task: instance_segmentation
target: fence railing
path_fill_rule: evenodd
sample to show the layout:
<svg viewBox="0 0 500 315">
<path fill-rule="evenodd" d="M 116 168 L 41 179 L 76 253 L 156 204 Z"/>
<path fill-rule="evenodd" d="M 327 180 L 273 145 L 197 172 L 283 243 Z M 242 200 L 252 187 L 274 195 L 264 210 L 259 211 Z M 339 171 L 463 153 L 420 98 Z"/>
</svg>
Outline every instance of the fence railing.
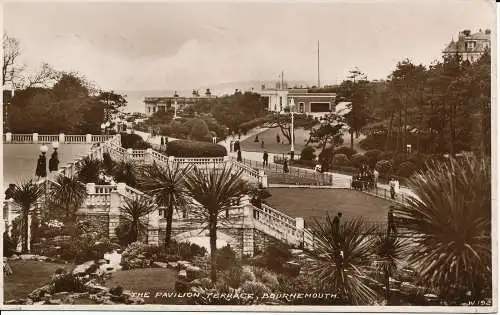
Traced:
<svg viewBox="0 0 500 315">
<path fill-rule="evenodd" d="M 56 135 L 48 135 L 28 134 L 14 134 L 8 133 L 4 134 L 2 138 L 4 143 L 33 143 L 46 144 L 56 142 L 71 144 L 100 143 L 113 140 L 117 140 L 116 135 L 66 135 L 62 134 Z"/>
</svg>

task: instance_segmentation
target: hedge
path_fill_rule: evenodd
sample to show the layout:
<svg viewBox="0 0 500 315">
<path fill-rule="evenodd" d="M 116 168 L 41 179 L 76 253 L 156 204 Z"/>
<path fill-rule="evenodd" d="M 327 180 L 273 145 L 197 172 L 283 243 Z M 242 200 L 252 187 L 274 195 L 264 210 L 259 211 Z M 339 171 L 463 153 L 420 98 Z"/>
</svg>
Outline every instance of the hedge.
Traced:
<svg viewBox="0 0 500 315">
<path fill-rule="evenodd" d="M 206 142 L 190 140 L 175 140 L 169 142 L 167 146 L 167 153 L 169 156 L 180 157 L 222 157 L 227 155 L 227 151 L 225 147 L 221 145 L 210 143 L 212 142 Z"/>
<path fill-rule="evenodd" d="M 142 137 L 141 136 L 137 134 L 133 134 L 121 133 L 121 143 L 122 147 L 126 149 L 130 148 L 136 150 L 144 150 L 150 148 L 151 148 L 151 146 L 148 142 L 144 141 Z"/>
<path fill-rule="evenodd" d="M 340 146 L 342 147 L 339 147 L 334 150 L 333 149 L 333 154 L 344 154 L 348 157 L 350 157 L 358 152 L 354 149 L 349 148 L 351 147 Z"/>
<path fill-rule="evenodd" d="M 239 125 L 238 128 L 244 133 L 251 129 L 264 124 L 265 123 L 269 121 L 270 117 L 269 116 L 265 116 L 263 117 L 255 118 L 255 119 L 245 122 Z"/>
</svg>

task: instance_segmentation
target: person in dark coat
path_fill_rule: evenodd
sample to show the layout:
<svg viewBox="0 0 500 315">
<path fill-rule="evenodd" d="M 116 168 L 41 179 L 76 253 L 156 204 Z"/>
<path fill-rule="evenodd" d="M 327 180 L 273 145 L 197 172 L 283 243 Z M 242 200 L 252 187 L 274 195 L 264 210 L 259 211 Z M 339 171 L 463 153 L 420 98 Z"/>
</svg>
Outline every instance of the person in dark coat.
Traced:
<svg viewBox="0 0 500 315">
<path fill-rule="evenodd" d="M 263 156 L 263 166 L 268 166 L 268 155 L 267 151 L 264 151 Z"/>
<path fill-rule="evenodd" d="M 259 142 L 259 140 L 258 133 L 255 137 L 254 142 Z"/>
<path fill-rule="evenodd" d="M 238 162 L 242 162 L 242 157 L 241 150 L 238 149 L 237 154 L 237 160 Z"/>
<path fill-rule="evenodd" d="M 288 161 L 286 158 L 283 163 L 283 172 L 285 173 L 289 173 Z"/>
<path fill-rule="evenodd" d="M 164 139 L 165 138 L 161 136 L 161 142 L 160 147 L 162 150 L 165 144 Z"/>
<path fill-rule="evenodd" d="M 57 151 L 54 151 L 52 154 L 50 159 L 49 160 L 49 170 L 50 172 L 57 171 L 58 169 L 59 160 L 58 159 L 58 155 Z"/>
<path fill-rule="evenodd" d="M 5 192 L 5 200 L 7 200 L 13 198 L 13 196 L 15 189 L 15 184 L 9 184 L 9 185 Z"/>
<path fill-rule="evenodd" d="M 280 138 L 279 134 L 276 134 L 276 139 L 278 144 L 280 144 Z"/>
<path fill-rule="evenodd" d="M 394 232 L 394 234 L 397 234 L 397 231 L 394 222 L 393 206 L 390 206 L 387 217 L 388 236 L 392 232 Z"/>
<path fill-rule="evenodd" d="M 264 148 L 264 140 L 262 140 L 261 143 L 261 148 Z"/>
<path fill-rule="evenodd" d="M 234 151 L 238 152 L 240 149 L 240 143 L 238 139 L 236 142 L 235 140 L 234 147 Z"/>
<path fill-rule="evenodd" d="M 41 155 L 40 153 L 38 160 L 37 161 L 37 165 L 35 174 L 38 178 L 39 177 L 45 178 L 47 175 L 47 167 L 46 163 L 47 163 L 45 154 L 43 151 Z"/>
<path fill-rule="evenodd" d="M 342 213 L 341 212 L 337 212 L 339 213 L 333 218 L 333 230 L 336 236 L 340 235 L 339 234 L 340 218 L 342 217 Z"/>
</svg>

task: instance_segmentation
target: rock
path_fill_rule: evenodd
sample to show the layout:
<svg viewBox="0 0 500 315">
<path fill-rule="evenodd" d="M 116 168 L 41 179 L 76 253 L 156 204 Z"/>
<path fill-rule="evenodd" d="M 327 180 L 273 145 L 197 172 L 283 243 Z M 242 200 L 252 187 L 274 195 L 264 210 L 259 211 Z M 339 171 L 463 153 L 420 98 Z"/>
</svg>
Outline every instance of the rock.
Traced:
<svg viewBox="0 0 500 315">
<path fill-rule="evenodd" d="M 292 255 L 298 255 L 303 253 L 303 250 L 299 249 L 291 249 L 290 251 Z"/>
<path fill-rule="evenodd" d="M 179 279 L 184 280 L 187 278 L 187 274 L 186 270 L 180 270 L 178 274 Z"/>
<path fill-rule="evenodd" d="M 110 297 L 110 301 L 114 302 L 115 303 L 125 303 L 126 301 L 126 297 L 123 295 L 111 295 Z"/>
<path fill-rule="evenodd" d="M 25 300 L 24 303 L 26 305 L 33 305 L 34 303 L 35 302 L 31 299 L 29 298 Z"/>
<path fill-rule="evenodd" d="M 28 293 L 28 298 L 33 299 L 31 300 L 37 301 L 41 299 L 47 294 L 51 292 L 52 288 L 50 285 L 46 285 L 36 289 L 29 294 Z"/>
<path fill-rule="evenodd" d="M 41 300 L 43 301 L 38 301 L 33 303 L 33 305 L 42 305 L 46 304 L 46 301 L 45 301 Z"/>
<path fill-rule="evenodd" d="M 20 300 L 14 299 L 13 300 L 9 300 L 4 302 L 4 304 L 5 304 L 8 305 L 6 304 L 10 305 L 23 304 L 19 302 L 21 301 Z"/>
<path fill-rule="evenodd" d="M 109 288 L 108 288 L 104 286 L 98 285 L 93 283 L 87 286 L 88 290 L 89 288 L 89 293 L 94 294 L 103 294 L 109 292 Z"/>
<path fill-rule="evenodd" d="M 83 275 L 87 273 L 89 269 L 93 267 L 95 264 L 95 262 L 93 261 L 88 261 L 84 263 L 79 265 L 78 265 L 74 268 L 72 273 L 75 275 Z"/>
<path fill-rule="evenodd" d="M 187 261 L 177 261 L 177 263 L 180 268 L 185 268 L 183 269 L 187 268 L 187 266 L 191 265 L 191 263 Z"/>
<path fill-rule="evenodd" d="M 59 299 L 50 299 L 47 304 L 52 305 L 59 305 L 63 304 L 61 300 Z"/>
<path fill-rule="evenodd" d="M 200 281 L 201 286 L 204 288 L 208 288 L 212 287 L 212 282 L 210 278 L 206 277 L 199 279 Z"/>
<path fill-rule="evenodd" d="M 167 263 L 155 261 L 155 262 L 152 263 L 152 265 L 153 267 L 166 268 L 168 267 L 168 264 Z"/>
<path fill-rule="evenodd" d="M 201 282 L 200 279 L 194 279 L 193 281 L 189 282 L 189 285 L 193 287 L 194 286 L 201 286 Z"/>
<path fill-rule="evenodd" d="M 70 293 L 66 291 L 61 291 L 63 292 L 59 292 L 52 294 L 52 298 L 55 299 L 59 299 L 63 300 L 69 296 L 70 294 Z"/>
<path fill-rule="evenodd" d="M 178 263 L 176 262 L 168 262 L 167 264 L 169 268 L 175 269 L 178 268 Z"/>
<path fill-rule="evenodd" d="M 18 256 L 19 255 L 14 254 L 8 258 L 11 260 L 19 260 L 22 258 Z"/>
<path fill-rule="evenodd" d="M 124 290 L 123 289 L 121 286 L 117 286 L 112 288 L 109 290 L 109 293 L 113 295 L 120 296 L 122 295 Z"/>
<path fill-rule="evenodd" d="M 33 260 L 36 255 L 30 254 L 21 254 L 20 257 L 23 260 Z"/>
<path fill-rule="evenodd" d="M 188 278 L 192 280 L 193 279 L 199 278 L 201 275 L 201 268 L 194 266 L 189 266 L 186 268 L 186 272 L 187 278 Z"/>
<path fill-rule="evenodd" d="M 47 261 L 49 258 L 46 256 L 36 256 L 36 257 L 35 259 L 39 261 Z"/>
</svg>

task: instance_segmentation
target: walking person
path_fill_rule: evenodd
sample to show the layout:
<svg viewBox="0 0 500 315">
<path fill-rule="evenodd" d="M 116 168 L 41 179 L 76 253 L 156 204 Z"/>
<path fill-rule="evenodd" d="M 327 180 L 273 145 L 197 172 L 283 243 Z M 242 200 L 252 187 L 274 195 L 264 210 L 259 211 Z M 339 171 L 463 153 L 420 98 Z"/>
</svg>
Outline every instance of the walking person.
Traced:
<svg viewBox="0 0 500 315">
<path fill-rule="evenodd" d="M 373 174 L 374 184 L 374 188 L 377 188 L 377 185 L 379 176 L 379 172 L 375 169 L 374 168 Z"/>
<path fill-rule="evenodd" d="M 160 149 L 163 149 L 165 144 L 164 139 L 161 135 L 160 139 L 161 137 L 160 145 Z"/>
<path fill-rule="evenodd" d="M 342 213 L 341 212 L 337 212 L 339 213 L 333 218 L 333 230 L 337 239 L 338 235 L 339 237 L 339 233 L 340 219 L 342 217 Z"/>
<path fill-rule="evenodd" d="M 387 226 L 388 228 L 387 233 L 389 236 L 391 232 L 394 232 L 394 234 L 397 234 L 396 225 L 395 227 L 394 218 L 393 210 L 394 206 L 390 206 L 387 217 Z"/>
<path fill-rule="evenodd" d="M 281 140 L 279 134 L 276 134 L 277 145 L 278 144 L 280 144 Z"/>
<path fill-rule="evenodd" d="M 230 143 L 230 152 L 231 152 L 235 151 L 233 150 L 234 144 L 234 142 L 231 138 Z"/>
<path fill-rule="evenodd" d="M 234 151 L 238 152 L 240 149 L 240 144 L 239 140 L 236 140 L 234 144 Z"/>
<path fill-rule="evenodd" d="M 392 176 L 389 182 L 390 190 L 391 199 L 395 199 L 395 198 L 396 190 L 395 192 L 396 187 L 396 183 L 393 177 Z"/>
<path fill-rule="evenodd" d="M 238 149 L 237 154 L 237 160 L 238 162 L 242 162 L 242 155 L 241 150 Z"/>
<path fill-rule="evenodd" d="M 268 166 L 268 155 L 267 151 L 264 151 L 263 156 L 263 165 L 264 167 Z"/>
<path fill-rule="evenodd" d="M 289 173 L 288 161 L 289 160 L 285 158 L 285 159 L 283 163 L 283 172 L 285 173 Z"/>
<path fill-rule="evenodd" d="M 264 148 L 264 140 L 262 140 L 261 143 L 261 148 Z"/>
</svg>

